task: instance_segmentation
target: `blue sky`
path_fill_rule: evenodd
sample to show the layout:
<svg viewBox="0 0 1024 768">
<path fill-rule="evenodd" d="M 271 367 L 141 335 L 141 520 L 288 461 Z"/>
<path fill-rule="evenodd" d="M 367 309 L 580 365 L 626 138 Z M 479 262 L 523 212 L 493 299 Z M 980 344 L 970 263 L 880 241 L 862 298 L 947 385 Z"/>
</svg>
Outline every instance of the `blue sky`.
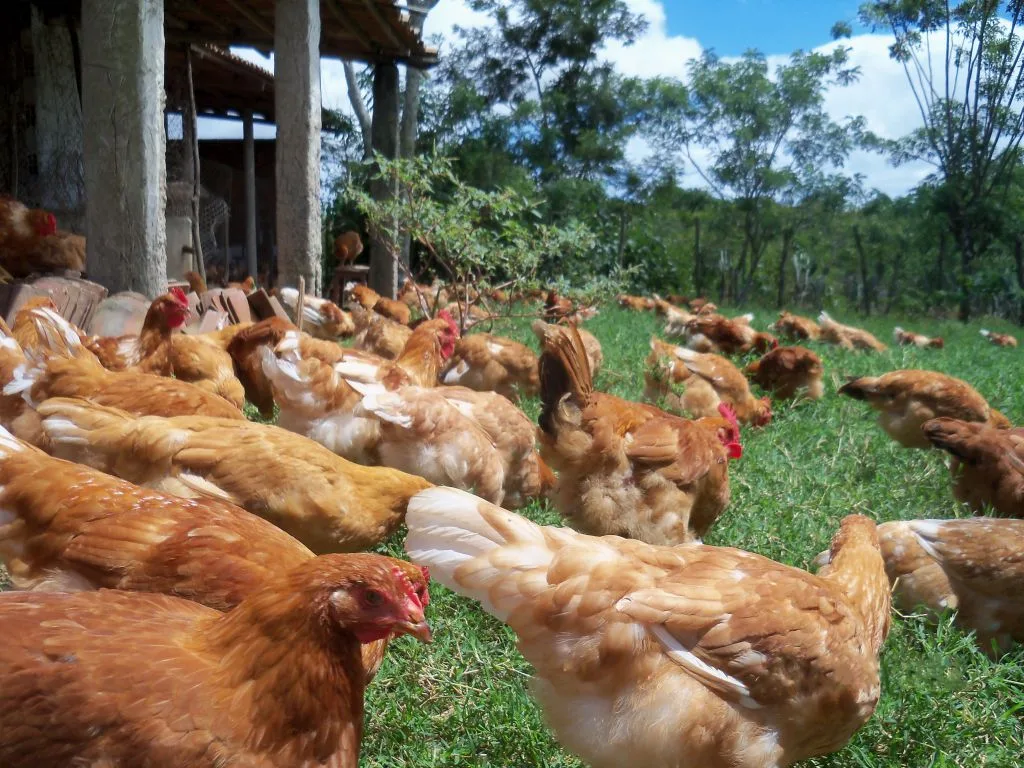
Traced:
<svg viewBox="0 0 1024 768">
<path fill-rule="evenodd" d="M 788 53 L 799 48 L 808 49 L 830 42 L 831 27 L 839 20 L 853 21 L 859 2 L 846 0 L 664 0 L 668 34 L 697 38 L 705 48 L 713 48 L 722 56 L 737 56 L 752 47 L 767 53 Z"/>
</svg>

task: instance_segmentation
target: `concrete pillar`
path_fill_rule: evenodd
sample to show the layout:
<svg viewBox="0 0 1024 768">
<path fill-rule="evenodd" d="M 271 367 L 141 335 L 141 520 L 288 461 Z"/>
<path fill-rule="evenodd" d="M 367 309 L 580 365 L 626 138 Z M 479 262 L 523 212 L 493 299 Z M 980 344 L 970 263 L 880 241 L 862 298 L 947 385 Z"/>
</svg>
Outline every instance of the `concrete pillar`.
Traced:
<svg viewBox="0 0 1024 768">
<path fill-rule="evenodd" d="M 276 147 L 276 197 L 278 285 L 297 286 L 299 276 L 304 276 L 307 293 L 319 295 L 322 288 L 321 260 L 320 161 L 321 105 L 319 48 L 320 34 L 319 0 L 277 0 L 275 15 L 275 108 L 277 126 Z"/>
<path fill-rule="evenodd" d="M 166 289 L 166 243 L 165 220 L 166 184 L 164 114 L 164 0 L 82 0 L 82 44 L 84 157 L 87 210 L 87 270 L 90 277 L 114 292 L 131 289 L 154 297 Z"/>
<path fill-rule="evenodd" d="M 243 155 L 245 195 L 245 249 L 248 275 L 255 278 L 258 274 L 257 245 L 255 164 L 254 151 L 254 137 L 253 114 L 251 110 L 246 110 L 243 114 Z"/>
<path fill-rule="evenodd" d="M 375 64 L 373 89 L 374 105 L 371 131 L 374 150 L 387 158 L 395 158 L 398 152 L 399 136 L 399 81 L 397 64 L 391 62 Z M 398 286 L 398 243 L 387 243 L 375 237 L 370 240 L 370 265 L 369 282 L 371 287 L 383 296 L 395 298 Z M 395 186 L 386 180 L 375 180 L 371 185 L 370 194 L 374 199 L 384 200 L 396 194 Z"/>
<path fill-rule="evenodd" d="M 64 19 L 48 24 L 39 10 L 33 4 L 31 24 L 32 47 L 35 73 L 35 131 L 39 173 L 39 205 L 57 214 L 62 227 L 80 226 L 84 202 L 84 185 L 82 115 L 71 35 Z"/>
</svg>

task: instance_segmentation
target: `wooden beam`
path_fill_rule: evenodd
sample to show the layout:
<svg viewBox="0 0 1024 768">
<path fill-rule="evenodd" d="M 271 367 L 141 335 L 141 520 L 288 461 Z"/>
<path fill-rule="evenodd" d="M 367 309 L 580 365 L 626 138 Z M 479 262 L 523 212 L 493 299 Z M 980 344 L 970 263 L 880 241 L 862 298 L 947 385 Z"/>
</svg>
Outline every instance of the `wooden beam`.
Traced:
<svg viewBox="0 0 1024 768">
<path fill-rule="evenodd" d="M 243 156 L 245 199 L 245 251 L 248 271 L 249 275 L 255 279 L 258 273 L 257 253 L 256 196 L 253 115 L 252 110 L 248 109 L 243 113 Z"/>
<path fill-rule="evenodd" d="M 225 0 L 231 7 L 246 18 L 261 31 L 268 35 L 273 39 L 274 35 L 274 31 L 272 25 L 268 24 L 265 20 L 246 5 L 238 0 Z"/>
<path fill-rule="evenodd" d="M 343 10 L 337 0 L 326 0 L 328 9 L 337 22 L 357 39 L 361 41 L 372 53 L 377 47 L 373 41 L 369 38 L 359 25 L 353 21 L 346 11 Z"/>
<path fill-rule="evenodd" d="M 390 21 L 383 13 L 375 0 L 362 0 L 364 5 L 384 32 L 386 36 L 396 50 L 401 51 L 407 51 L 409 48 L 401 38 L 392 26 Z"/>
<path fill-rule="evenodd" d="M 200 17 L 213 26 L 229 34 L 234 31 L 231 26 L 220 17 L 216 16 L 200 6 L 197 0 L 187 1 L 188 11 Z M 168 12 L 167 16 L 179 20 Z M 184 26 L 188 28 L 187 21 Z"/>
<path fill-rule="evenodd" d="M 188 104 L 188 115 L 182 118 L 189 121 L 191 126 L 191 146 L 193 165 L 193 191 L 191 203 L 192 217 L 193 251 L 196 262 L 196 270 L 205 284 L 206 279 L 205 266 L 200 235 L 200 196 L 201 192 L 198 129 L 198 116 L 196 108 L 192 64 L 191 46 L 187 46 L 185 50 L 186 62 L 186 73 Z"/>
</svg>

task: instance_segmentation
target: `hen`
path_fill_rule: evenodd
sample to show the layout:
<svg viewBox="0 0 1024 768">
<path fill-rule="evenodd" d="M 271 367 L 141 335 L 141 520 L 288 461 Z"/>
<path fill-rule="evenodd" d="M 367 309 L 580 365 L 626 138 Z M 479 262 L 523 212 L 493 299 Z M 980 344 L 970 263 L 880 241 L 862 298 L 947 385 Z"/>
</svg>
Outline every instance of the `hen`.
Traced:
<svg viewBox="0 0 1024 768">
<path fill-rule="evenodd" d="M 779 768 L 840 749 L 872 715 L 880 694 L 878 657 L 889 627 L 889 590 L 874 523 L 858 514 L 845 518 L 831 546 L 832 562 L 817 576 L 741 550 L 693 544 L 662 548 L 613 537 L 594 538 L 563 528 L 544 527 L 453 489 L 436 488 L 421 493 L 410 502 L 406 548 L 413 561 L 431 567 L 434 578 L 480 605 L 516 632 L 520 651 L 535 669 L 532 689 L 559 741 L 594 768 L 638 766 L 653 768 Z"/>
<path fill-rule="evenodd" d="M 400 354 L 412 333 L 410 328 L 390 320 L 375 312 L 357 307 L 353 307 L 352 312 L 356 328 L 354 343 L 356 349 L 367 351 L 388 359 L 395 359 Z"/>
<path fill-rule="evenodd" d="M 55 455 L 90 465 L 130 481 L 186 497 L 207 497 L 235 504 L 279 526 L 318 554 L 366 550 L 378 544 L 394 532 L 402 522 L 408 498 L 431 485 L 419 477 L 383 467 L 364 467 L 347 461 L 312 440 L 274 426 L 197 416 L 135 418 L 124 412 L 78 400 L 51 399 L 38 407 Z"/>
<path fill-rule="evenodd" d="M 825 342 L 833 344 L 845 349 L 857 349 L 882 352 L 888 347 L 870 333 L 864 330 L 838 323 L 826 312 L 822 311 L 818 319 L 820 326 L 820 339 Z"/>
<path fill-rule="evenodd" d="M 719 355 L 699 353 L 687 348 L 678 347 L 674 349 L 675 355 L 691 375 L 690 379 L 684 380 L 684 385 L 687 390 L 692 386 L 703 392 L 709 387 L 724 402 L 730 405 L 741 423 L 762 427 L 770 423 L 772 416 L 771 402 L 769 397 L 755 398 L 743 373 L 729 360 Z M 682 404 L 686 405 L 687 401 L 684 393 Z"/>
<path fill-rule="evenodd" d="M 9 768 L 48 765 L 168 765 L 213 768 L 231 763 L 272 768 L 302 766 L 357 767 L 362 729 L 364 678 L 359 644 L 394 634 L 411 634 L 424 641 L 430 638 L 421 601 L 395 560 L 374 555 L 330 555 L 310 560 L 258 587 L 228 614 L 176 597 L 105 590 L 79 594 L 0 594 L 0 629 L 6 639 L 0 651 L 0 729 L 6 735 L 0 744 L 0 763 Z"/>
<path fill-rule="evenodd" d="M 637 312 L 651 310 L 656 308 L 656 300 L 651 298 L 636 296 L 625 294 L 620 294 L 617 298 L 619 305 L 624 308 Z"/>
<path fill-rule="evenodd" d="M 809 399 L 820 399 L 824 393 L 822 379 L 824 370 L 820 358 L 811 350 L 798 346 L 775 348 L 760 359 L 749 364 L 746 368 L 747 375 L 763 389 L 770 392 L 779 399 L 791 399 L 803 392 Z"/>
<path fill-rule="evenodd" d="M 705 380 L 696 376 L 687 368 L 683 359 L 677 352 L 678 346 L 652 337 L 650 343 L 651 352 L 646 359 L 644 378 L 645 384 L 643 395 L 645 400 L 669 411 L 695 418 L 716 415 L 723 401 L 718 392 Z"/>
<path fill-rule="evenodd" d="M 699 352 L 733 355 L 745 353 L 754 350 L 765 352 L 778 346 L 778 341 L 770 334 L 755 331 L 750 324 L 754 315 L 747 315 L 731 319 L 714 314 L 696 316 L 686 324 L 686 344 L 689 348 Z"/>
<path fill-rule="evenodd" d="M 224 347 L 233 339 L 234 335 L 208 334 L 192 335 L 176 334 L 171 339 L 171 362 L 173 375 L 177 379 L 192 383 L 221 397 L 239 409 L 243 409 L 245 398 L 245 389 L 235 374 L 233 359 Z M 229 326 L 236 335 L 244 329 Z"/>
<path fill-rule="evenodd" d="M 255 406 L 264 420 L 273 417 L 274 405 L 273 391 L 269 380 L 263 372 L 260 348 L 266 346 L 273 348 L 282 340 L 288 331 L 297 331 L 296 327 L 288 321 L 278 317 L 272 317 L 253 324 L 237 333 L 229 342 L 226 349 L 233 362 L 236 375 L 243 387 L 246 399 Z"/>
<path fill-rule="evenodd" d="M 364 247 L 362 241 L 358 232 L 351 230 L 339 234 L 334 241 L 334 255 L 339 265 L 348 265 L 354 262 L 362 252 Z"/>
<path fill-rule="evenodd" d="M 925 348 L 944 349 L 944 340 L 940 337 L 930 337 L 909 331 L 897 326 L 893 332 L 895 342 L 899 345 L 906 346 L 915 346 L 919 348 Z"/>
<path fill-rule="evenodd" d="M 1009 427 L 1010 423 L 1000 412 L 990 407 L 986 400 L 966 382 L 937 372 L 907 369 L 890 372 L 878 377 L 862 377 L 854 379 L 839 388 L 838 393 L 866 402 L 879 412 L 879 424 L 892 439 L 907 448 L 927 448 L 931 445 L 921 426 L 932 418 L 944 417 L 986 423 L 999 428 Z"/>
<path fill-rule="evenodd" d="M 302 307 L 303 329 L 316 338 L 330 340 L 352 336 L 356 331 L 355 323 L 351 315 L 329 300 L 306 294 Z M 293 317 L 298 318 L 297 309 L 299 295 L 297 289 L 289 287 L 279 289 L 279 295 Z"/>
<path fill-rule="evenodd" d="M 654 303 L 658 314 L 665 318 L 666 322 L 664 333 L 668 338 L 678 338 L 687 339 L 689 334 L 688 325 L 696 316 L 690 312 L 682 309 L 665 300 L 655 298 Z"/>
<path fill-rule="evenodd" d="M 493 391 L 515 402 L 522 396 L 535 396 L 539 389 L 539 381 L 536 355 L 529 347 L 507 338 L 482 333 L 464 337 L 456 343 L 454 353 L 448 362 L 441 379 L 444 384 L 461 386 L 480 391 Z"/>
<path fill-rule="evenodd" d="M 0 196 L 0 264 L 13 278 L 26 277 L 32 274 L 68 270 L 83 272 L 85 268 L 86 244 L 83 237 L 58 230 L 54 215 L 42 209 L 30 209 L 20 202 L 10 197 Z"/>
<path fill-rule="evenodd" d="M 956 499 L 980 513 L 990 506 L 1001 516 L 1024 518 L 1024 429 L 998 429 L 986 424 L 947 418 L 940 418 L 925 422 L 922 428 L 926 438 L 932 445 L 949 453 L 952 458 L 950 470 L 954 479 L 953 492 Z"/>
<path fill-rule="evenodd" d="M 808 318 L 782 311 L 776 321 L 772 324 L 771 329 L 784 337 L 797 341 L 818 340 L 821 335 L 821 330 L 817 323 Z"/>
<path fill-rule="evenodd" d="M 882 551 L 898 605 L 908 611 L 922 605 L 934 615 L 951 608 L 957 611 L 956 622 L 965 629 L 975 631 L 978 644 L 988 654 L 997 657 L 1009 649 L 1013 641 L 1024 642 L 1024 531 L 1024 521 L 976 518 L 963 520 L 918 520 L 885 523 L 879 527 Z"/>
<path fill-rule="evenodd" d="M 181 288 L 174 287 L 170 292 L 155 299 L 146 314 L 140 334 L 117 337 L 101 337 L 88 340 L 85 345 L 99 360 L 104 367 L 112 371 L 122 371 L 132 367 L 140 372 L 168 376 L 172 374 L 172 331 L 185 325 L 190 315 L 188 300 Z"/>
<path fill-rule="evenodd" d="M 32 311 L 44 347 L 30 363 L 15 369 L 10 380 L 4 382 L 3 395 L 20 395 L 31 407 L 52 397 L 85 397 L 96 403 L 119 408 L 140 415 L 174 416 L 184 414 L 199 414 L 224 418 L 245 419 L 241 411 L 217 395 L 177 379 L 143 373 L 133 369 L 117 372 L 106 370 L 93 354 L 82 346 L 76 329 L 50 309 L 42 308 Z"/>
<path fill-rule="evenodd" d="M 982 329 L 980 333 L 983 337 L 989 340 L 993 345 L 1003 347 L 1014 347 L 1018 346 L 1018 341 L 1013 335 L 994 332 Z"/>
<path fill-rule="evenodd" d="M 596 535 L 617 534 L 657 544 L 676 544 L 704 536 L 729 501 L 727 458 L 739 455 L 739 429 L 725 417 L 694 422 L 673 416 L 651 406 L 629 402 L 594 390 L 586 356 L 575 327 L 535 326 L 545 348 L 540 361 L 542 412 L 540 418 L 541 455 L 559 476 L 555 501 L 559 511 L 579 529 Z"/>
<path fill-rule="evenodd" d="M 56 313 L 58 308 L 50 296 L 36 296 L 27 300 L 21 307 L 15 317 L 11 334 L 22 350 L 29 354 L 36 352 L 42 346 L 36 326 L 34 310 L 46 308 Z M 88 338 L 80 329 L 74 328 L 81 342 L 85 344 Z"/>
</svg>

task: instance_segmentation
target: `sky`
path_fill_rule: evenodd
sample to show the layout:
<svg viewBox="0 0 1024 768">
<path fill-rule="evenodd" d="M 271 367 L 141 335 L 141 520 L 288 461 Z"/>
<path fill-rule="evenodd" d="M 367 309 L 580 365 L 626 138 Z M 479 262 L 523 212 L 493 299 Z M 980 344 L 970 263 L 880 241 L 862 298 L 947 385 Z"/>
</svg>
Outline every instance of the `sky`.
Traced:
<svg viewBox="0 0 1024 768">
<path fill-rule="evenodd" d="M 836 44 L 829 35 L 835 21 L 854 21 L 859 0 L 624 0 L 634 12 L 643 14 L 648 21 L 648 29 L 634 46 L 609 45 L 603 53 L 624 75 L 685 77 L 686 62 L 710 48 L 723 57 L 737 56 L 754 47 L 768 55 L 770 63 L 783 63 L 794 49 L 830 51 Z M 853 36 L 842 43 L 850 47 L 852 63 L 860 67 L 861 77 L 853 86 L 831 89 L 826 97 L 826 107 L 834 119 L 863 114 L 869 129 L 886 138 L 899 138 L 920 125 L 920 117 L 901 66 L 889 59 L 890 37 L 855 26 Z M 844 171 L 865 175 L 865 186 L 895 196 L 907 193 L 933 169 L 921 162 L 893 168 L 883 156 L 859 151 L 850 156 Z M 475 26 L 488 23 L 488 18 L 472 11 L 465 0 L 442 0 L 426 19 L 425 35 L 440 35 L 442 57 L 454 25 Z M 321 63 L 322 100 L 327 107 L 349 111 L 341 63 L 327 59 Z M 241 125 L 201 119 L 200 137 L 241 137 Z M 232 49 L 240 55 L 272 71 L 274 63 L 254 51 Z M 652 148 L 635 139 L 628 148 L 629 158 L 639 161 Z M 682 184 L 700 186 L 699 177 L 694 172 L 683 176 Z M 256 126 L 256 137 L 273 136 L 273 127 Z"/>
</svg>

